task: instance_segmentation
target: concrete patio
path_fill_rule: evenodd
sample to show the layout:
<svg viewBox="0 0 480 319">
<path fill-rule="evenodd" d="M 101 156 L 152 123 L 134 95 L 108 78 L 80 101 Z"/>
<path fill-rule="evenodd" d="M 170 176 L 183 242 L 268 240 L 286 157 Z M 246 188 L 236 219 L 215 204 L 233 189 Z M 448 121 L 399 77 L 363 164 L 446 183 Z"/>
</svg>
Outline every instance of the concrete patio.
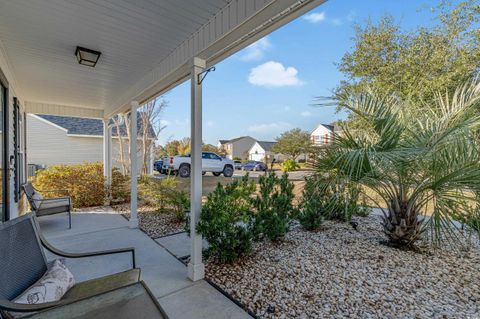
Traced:
<svg viewBox="0 0 480 319">
<path fill-rule="evenodd" d="M 159 243 L 153 240 L 140 230 L 129 228 L 129 223 L 123 216 L 106 212 L 97 211 L 88 213 L 73 213 L 72 218 L 72 229 L 68 229 L 68 222 L 67 217 L 61 214 L 39 218 L 41 230 L 50 243 L 59 248 L 71 252 L 83 252 L 126 247 L 135 247 L 137 265 L 142 271 L 141 279 L 145 281 L 169 316 L 171 318 L 251 318 L 247 313 L 205 281 L 201 280 L 193 282 L 187 278 L 187 267 L 179 261 Z M 125 270 L 132 266 L 129 254 L 116 255 L 67 260 L 67 264 L 75 277 L 76 281 L 81 281 Z M 169 242 L 169 249 L 176 250 L 175 242 Z M 52 254 L 47 254 L 48 259 L 54 258 Z"/>
</svg>

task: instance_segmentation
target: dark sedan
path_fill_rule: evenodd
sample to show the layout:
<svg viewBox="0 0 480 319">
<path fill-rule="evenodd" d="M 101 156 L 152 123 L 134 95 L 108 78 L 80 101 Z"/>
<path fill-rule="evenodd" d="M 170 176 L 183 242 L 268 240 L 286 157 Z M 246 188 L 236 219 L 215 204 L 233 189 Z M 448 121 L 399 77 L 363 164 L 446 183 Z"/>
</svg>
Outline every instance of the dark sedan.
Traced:
<svg viewBox="0 0 480 319">
<path fill-rule="evenodd" d="M 267 166 L 265 163 L 258 161 L 250 161 L 244 164 L 243 163 L 242 169 L 246 171 L 265 171 L 267 170 Z"/>
<path fill-rule="evenodd" d="M 163 164 L 163 160 L 155 160 L 153 166 L 154 166 L 154 170 L 159 172 L 163 174 L 163 170 L 162 168 Z"/>
</svg>

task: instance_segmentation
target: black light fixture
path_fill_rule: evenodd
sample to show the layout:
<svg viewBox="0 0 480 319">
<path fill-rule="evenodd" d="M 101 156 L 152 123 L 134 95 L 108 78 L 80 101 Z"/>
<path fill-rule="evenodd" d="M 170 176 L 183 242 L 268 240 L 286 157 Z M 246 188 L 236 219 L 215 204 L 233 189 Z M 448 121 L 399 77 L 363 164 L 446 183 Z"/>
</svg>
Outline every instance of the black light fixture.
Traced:
<svg viewBox="0 0 480 319">
<path fill-rule="evenodd" d="M 101 52 L 89 49 L 83 47 L 77 46 L 76 49 L 75 54 L 77 58 L 79 64 L 86 65 L 86 66 L 95 67 L 98 61 L 101 54 Z"/>
</svg>

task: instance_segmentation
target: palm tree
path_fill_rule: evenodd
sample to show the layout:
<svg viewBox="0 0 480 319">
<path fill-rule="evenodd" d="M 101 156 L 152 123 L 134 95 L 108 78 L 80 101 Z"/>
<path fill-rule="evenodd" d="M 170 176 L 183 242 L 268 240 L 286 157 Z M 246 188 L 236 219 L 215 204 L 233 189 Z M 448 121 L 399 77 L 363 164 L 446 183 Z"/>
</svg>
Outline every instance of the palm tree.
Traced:
<svg viewBox="0 0 480 319">
<path fill-rule="evenodd" d="M 391 242 L 398 245 L 411 245 L 421 238 L 426 238 L 436 245 L 459 238 L 458 225 L 452 218 L 460 210 L 465 209 L 480 189 L 480 162 L 478 133 L 480 126 L 480 81 L 474 80 L 457 89 L 452 96 L 436 94 L 434 101 L 413 107 L 407 102 L 393 96 L 381 97 L 371 92 L 357 94 L 348 92 L 335 96 L 333 100 L 322 104 L 336 104 L 353 112 L 362 120 L 362 130 L 350 131 L 347 125 L 343 125 L 343 133 L 335 135 L 333 144 L 325 150 L 325 154 L 317 164 L 320 171 L 340 182 L 360 186 L 364 195 L 368 197 L 379 207 L 384 207 L 382 222 L 386 234 Z M 420 109 L 422 113 L 412 113 L 411 109 Z"/>
</svg>

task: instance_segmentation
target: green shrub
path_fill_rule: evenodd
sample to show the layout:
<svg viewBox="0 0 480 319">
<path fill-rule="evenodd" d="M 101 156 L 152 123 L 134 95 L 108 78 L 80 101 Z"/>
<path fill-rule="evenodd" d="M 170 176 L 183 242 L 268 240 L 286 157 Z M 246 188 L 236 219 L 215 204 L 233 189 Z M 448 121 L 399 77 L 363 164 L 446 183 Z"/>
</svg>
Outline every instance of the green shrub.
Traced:
<svg viewBox="0 0 480 319">
<path fill-rule="evenodd" d="M 299 165 L 292 159 L 286 159 L 282 164 L 282 171 L 284 172 L 288 172 L 293 171 L 299 168 Z"/>
<path fill-rule="evenodd" d="M 286 172 L 280 179 L 274 172 L 259 177 L 260 193 L 257 197 L 252 199 L 253 207 L 255 211 L 254 221 L 254 233 L 257 240 L 265 237 L 271 240 L 277 240 L 282 237 L 288 232 L 292 219 L 297 211 L 293 206 L 292 201 L 294 197 L 293 190 L 294 185 L 289 181 Z"/>
<path fill-rule="evenodd" d="M 179 220 L 185 220 L 186 216 L 185 211 L 189 209 L 190 203 L 188 194 L 186 192 L 177 190 L 177 186 L 178 182 L 175 178 L 169 177 L 162 179 L 157 179 L 144 175 L 139 178 L 138 189 L 139 198 L 145 202 L 145 203 L 154 207 L 160 212 L 169 211 L 173 211 Z"/>
<path fill-rule="evenodd" d="M 370 209 L 366 206 L 364 200 L 360 205 L 360 190 L 356 186 L 352 185 L 347 186 L 340 184 L 336 184 L 335 186 L 331 186 L 334 193 L 332 199 L 333 199 L 332 208 L 329 212 L 328 217 L 329 219 L 333 219 L 345 222 L 351 221 L 353 215 L 362 216 L 368 216 Z"/>
<path fill-rule="evenodd" d="M 72 197 L 72 201 L 75 208 L 96 206 L 104 205 L 107 192 L 105 188 L 105 180 L 103 170 L 103 164 L 97 162 L 93 163 L 87 163 L 71 165 L 53 165 L 44 170 L 39 171 L 33 181 L 34 186 L 41 191 L 62 190 L 54 192 L 44 192 L 45 198 L 52 197 L 56 197 L 68 195 Z M 128 177 L 123 176 L 116 168 L 112 173 L 112 178 L 111 197 L 122 201 L 129 201 Z"/>
<path fill-rule="evenodd" d="M 254 182 L 248 180 L 248 175 L 246 175 L 240 180 L 236 180 L 229 185 L 223 186 L 219 183 L 213 192 L 208 195 L 206 203 L 203 205 L 200 220 L 197 225 L 197 231 L 205 237 L 209 244 L 208 254 L 215 256 L 221 262 L 231 262 L 240 257 L 251 252 L 253 237 L 251 223 L 251 204 L 250 199 L 256 187 Z"/>
<path fill-rule="evenodd" d="M 302 199 L 299 205 L 300 211 L 297 218 L 304 228 L 311 230 L 318 229 L 325 219 L 347 222 L 351 221 L 353 215 L 362 216 L 368 216 L 370 209 L 366 206 L 364 201 L 360 201 L 360 190 L 354 186 L 347 187 L 339 183 L 330 180 L 320 175 L 315 175 L 307 178 L 303 193 Z"/>
<path fill-rule="evenodd" d="M 308 230 L 315 230 L 319 228 L 328 214 L 329 206 L 331 203 L 331 197 L 326 196 L 325 188 L 325 184 L 320 184 L 317 176 L 312 176 L 307 178 L 303 191 L 301 200 L 299 204 L 299 213 L 297 218 L 303 227 Z"/>
</svg>

